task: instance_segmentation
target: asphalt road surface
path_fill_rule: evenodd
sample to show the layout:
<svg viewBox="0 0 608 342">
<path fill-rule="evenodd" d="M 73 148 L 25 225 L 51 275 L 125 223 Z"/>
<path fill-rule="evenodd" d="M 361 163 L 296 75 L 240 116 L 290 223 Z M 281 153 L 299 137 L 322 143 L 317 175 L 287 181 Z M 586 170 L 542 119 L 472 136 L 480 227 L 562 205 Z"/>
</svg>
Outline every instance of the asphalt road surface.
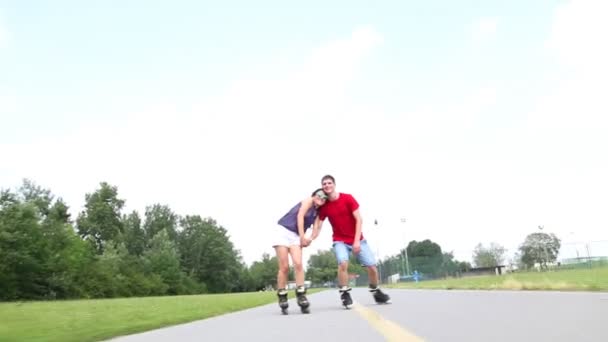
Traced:
<svg viewBox="0 0 608 342">
<path fill-rule="evenodd" d="M 546 341 L 559 342 L 608 341 L 608 293 L 496 291 L 387 290 L 392 299 L 392 304 L 378 306 L 367 289 L 353 289 L 352 293 L 355 304 L 349 311 L 341 306 L 338 290 L 332 289 L 308 296 L 312 306 L 310 314 L 302 314 L 295 302 L 292 290 L 290 297 L 289 315 L 282 315 L 276 303 L 194 322 L 122 337 L 110 340 L 114 342 L 203 341 L 274 341 L 300 342 L 333 341 L 397 341 L 401 342 L 418 341 L 497 341 Z"/>
</svg>

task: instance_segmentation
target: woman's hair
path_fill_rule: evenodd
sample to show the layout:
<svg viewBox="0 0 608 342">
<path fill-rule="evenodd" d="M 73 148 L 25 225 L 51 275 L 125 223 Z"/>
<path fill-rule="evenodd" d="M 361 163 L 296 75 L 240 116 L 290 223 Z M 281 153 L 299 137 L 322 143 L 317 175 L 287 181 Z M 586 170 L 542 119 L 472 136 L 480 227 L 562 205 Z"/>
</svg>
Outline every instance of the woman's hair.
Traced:
<svg viewBox="0 0 608 342">
<path fill-rule="evenodd" d="M 316 189 L 316 190 L 312 192 L 311 197 L 316 195 L 319 191 L 323 191 L 323 189 L 321 188 L 320 188 Z M 325 192 L 324 194 L 326 195 Z"/>
</svg>

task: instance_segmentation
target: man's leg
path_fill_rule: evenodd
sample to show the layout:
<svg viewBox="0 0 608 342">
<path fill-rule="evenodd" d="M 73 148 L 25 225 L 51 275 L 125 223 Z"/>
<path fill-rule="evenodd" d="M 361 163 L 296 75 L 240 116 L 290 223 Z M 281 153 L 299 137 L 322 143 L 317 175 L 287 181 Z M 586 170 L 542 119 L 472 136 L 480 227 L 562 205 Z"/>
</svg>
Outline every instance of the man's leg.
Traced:
<svg viewBox="0 0 608 342">
<path fill-rule="evenodd" d="M 350 247 L 342 242 L 335 242 L 334 245 L 334 252 L 337 260 L 338 266 L 338 271 L 337 269 L 339 286 L 342 287 L 348 286 L 348 263 L 349 259 Z"/>
<path fill-rule="evenodd" d="M 369 280 L 369 288 L 373 295 L 376 302 L 381 303 L 386 303 L 390 302 L 390 297 L 379 289 L 379 281 L 377 268 L 375 259 L 372 251 L 366 240 L 362 240 L 361 243 L 361 250 L 357 257 L 362 265 L 366 266 L 368 274 Z"/>
<path fill-rule="evenodd" d="M 341 295 L 341 299 L 344 306 L 348 308 L 352 305 L 352 299 L 350 295 L 350 291 L 351 289 L 348 285 L 348 265 L 349 255 L 351 247 L 341 242 L 334 242 L 334 251 L 338 264 L 338 273 L 339 291 Z"/>
<path fill-rule="evenodd" d="M 378 285 L 379 284 L 379 280 L 378 275 L 377 266 L 373 265 L 369 266 L 367 266 L 367 270 L 369 282 L 370 285 L 374 285 L 374 287 Z"/>
</svg>

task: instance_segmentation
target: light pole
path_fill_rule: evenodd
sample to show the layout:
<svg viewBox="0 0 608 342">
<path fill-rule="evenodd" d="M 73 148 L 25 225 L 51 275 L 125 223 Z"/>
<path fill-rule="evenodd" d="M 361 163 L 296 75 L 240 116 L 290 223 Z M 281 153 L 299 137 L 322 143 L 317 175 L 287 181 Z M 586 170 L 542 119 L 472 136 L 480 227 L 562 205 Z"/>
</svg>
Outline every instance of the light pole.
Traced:
<svg viewBox="0 0 608 342">
<path fill-rule="evenodd" d="M 401 223 L 403 223 L 404 229 L 403 227 L 404 235 L 405 249 L 404 247 L 405 254 L 405 258 L 407 275 L 409 276 L 410 274 L 409 262 L 408 257 L 408 253 L 407 249 L 408 245 L 406 236 L 405 231 L 405 224 L 406 220 L 405 218 L 401 218 Z"/>
<path fill-rule="evenodd" d="M 379 282 L 382 283 L 381 263 L 380 256 L 380 247 L 379 249 L 380 242 L 379 244 L 380 240 L 379 238 L 376 247 L 377 245 L 377 253 L 378 263 L 377 261 L 378 267 L 378 272 Z M 377 219 L 374 219 L 374 225 L 376 226 L 377 232 L 379 232 L 378 227 L 378 223 Z"/>
<path fill-rule="evenodd" d="M 576 253 L 576 263 L 580 262 L 579 261 L 579 252 L 576 239 L 574 237 L 574 232 L 570 232 L 570 234 L 572 237 L 572 242 L 574 245 Z"/>
</svg>

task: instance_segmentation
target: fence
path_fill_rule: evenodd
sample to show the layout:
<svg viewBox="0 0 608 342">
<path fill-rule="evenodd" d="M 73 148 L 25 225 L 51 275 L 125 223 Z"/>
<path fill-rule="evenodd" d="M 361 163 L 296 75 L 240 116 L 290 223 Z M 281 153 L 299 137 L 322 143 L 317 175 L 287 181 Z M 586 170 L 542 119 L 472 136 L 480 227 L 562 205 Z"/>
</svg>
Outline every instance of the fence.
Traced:
<svg viewBox="0 0 608 342">
<path fill-rule="evenodd" d="M 506 251 L 502 265 L 499 265 L 499 272 L 495 267 L 485 268 L 476 268 L 472 260 L 468 260 L 474 268 L 469 270 L 452 272 L 449 274 L 440 274 L 436 272 L 432 274 L 422 272 L 419 277 L 420 281 L 451 277 L 457 277 L 477 275 L 498 275 L 513 272 L 538 271 L 554 271 L 574 269 L 595 268 L 601 268 L 608 267 L 608 240 L 599 240 L 597 241 L 562 242 L 559 252 L 555 261 L 543 265 L 537 264 L 530 269 L 523 267 L 516 256 L 519 248 L 511 248 Z M 413 276 L 393 267 L 386 267 L 386 270 L 382 270 L 382 263 L 379 268 L 381 276 L 382 283 L 406 282 L 415 280 Z M 367 277 L 360 277 L 361 281 L 357 280 L 357 285 L 367 280 Z M 473 256 L 473 250 L 471 250 L 469 255 Z"/>
<path fill-rule="evenodd" d="M 526 271 L 554 271 L 575 269 L 608 267 L 608 239 L 598 241 L 570 242 L 562 242 L 556 261 L 548 263 L 547 268 L 537 265 L 531 269 L 523 269 L 516 258 L 517 247 L 507 249 L 503 264 L 497 272 L 495 267 L 464 270 L 445 267 L 442 261 L 435 258 L 410 258 L 408 262 L 409 272 L 405 271 L 404 260 L 401 260 L 399 255 L 384 259 L 377 265 L 381 284 L 416 281 L 413 275 L 414 270 L 419 271 L 418 280 L 423 281 L 449 277 L 460 277 L 478 275 L 493 275 Z M 351 275 L 349 282 L 351 286 L 366 286 L 370 283 L 366 271 L 357 275 Z M 323 284 L 314 284 L 313 287 L 337 287 L 337 278 L 333 281 Z M 436 272 L 436 267 L 444 267 L 440 272 Z M 463 260 L 470 262 L 474 268 L 473 260 Z M 472 258 L 473 250 L 469 254 Z"/>
</svg>

